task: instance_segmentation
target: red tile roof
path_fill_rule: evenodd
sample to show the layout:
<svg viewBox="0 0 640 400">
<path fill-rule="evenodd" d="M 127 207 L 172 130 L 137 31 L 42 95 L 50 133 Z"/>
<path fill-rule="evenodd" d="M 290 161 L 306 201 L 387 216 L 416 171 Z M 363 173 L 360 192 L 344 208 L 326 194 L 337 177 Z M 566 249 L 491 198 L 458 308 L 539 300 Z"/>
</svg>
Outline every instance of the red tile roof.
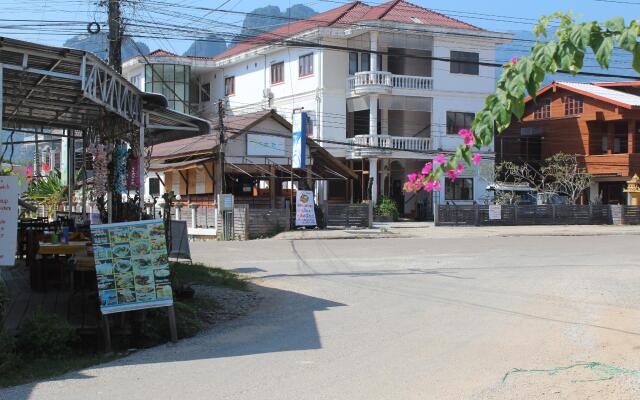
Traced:
<svg viewBox="0 0 640 400">
<path fill-rule="evenodd" d="M 161 49 L 157 49 L 147 54 L 147 56 L 156 57 L 174 57 L 178 56 L 177 54 Z"/>
<path fill-rule="evenodd" d="M 483 30 L 475 26 L 402 0 L 394 0 L 389 2 L 373 7 L 359 1 L 353 2 L 325 12 L 317 14 L 305 20 L 296 21 L 242 42 L 228 49 L 214 58 L 218 60 L 242 53 L 269 43 L 274 43 L 298 34 L 318 27 L 339 26 L 346 26 L 357 22 L 378 20 L 412 24 L 417 24 L 447 28 L 464 29 L 478 31 Z"/>
</svg>

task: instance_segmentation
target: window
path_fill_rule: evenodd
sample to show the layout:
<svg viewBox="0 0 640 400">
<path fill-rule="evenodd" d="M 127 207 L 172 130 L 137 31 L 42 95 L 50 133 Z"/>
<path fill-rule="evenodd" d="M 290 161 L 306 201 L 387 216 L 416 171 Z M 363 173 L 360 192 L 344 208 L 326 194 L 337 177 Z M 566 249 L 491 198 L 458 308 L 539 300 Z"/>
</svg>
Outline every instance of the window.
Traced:
<svg viewBox="0 0 640 400">
<path fill-rule="evenodd" d="M 172 182 L 171 189 L 175 195 L 181 194 L 180 191 L 180 182 L 182 179 L 182 177 L 179 171 L 174 171 L 172 175 L 172 177 L 171 184 Z"/>
<path fill-rule="evenodd" d="M 474 113 L 459 112 L 455 112 L 447 111 L 447 134 L 452 135 L 457 135 L 461 129 L 469 129 L 471 126 L 475 117 Z"/>
<path fill-rule="evenodd" d="M 534 119 L 547 119 L 551 118 L 551 99 L 543 99 L 536 103 L 536 108 L 534 112 Z"/>
<path fill-rule="evenodd" d="M 349 55 L 349 75 L 355 75 L 356 72 L 358 72 L 358 53 L 356 52 L 350 52 Z"/>
<path fill-rule="evenodd" d="M 161 94 L 165 96 L 168 102 L 169 108 L 179 112 L 186 113 L 190 112 L 189 103 L 191 96 L 190 66 L 166 64 L 147 64 L 145 67 L 145 91 Z M 142 79 L 140 75 L 138 82 Z"/>
<path fill-rule="evenodd" d="M 158 196 L 160 193 L 160 182 L 159 178 L 155 177 L 157 178 L 149 178 L 149 195 L 154 196 Z"/>
<path fill-rule="evenodd" d="M 583 112 L 583 100 L 581 97 L 569 96 L 565 96 L 564 100 L 565 112 L 565 116 L 569 116 L 578 115 Z"/>
<path fill-rule="evenodd" d="M 368 53 L 361 53 L 361 71 L 370 71 L 370 63 L 371 55 Z"/>
<path fill-rule="evenodd" d="M 284 82 L 284 62 L 280 62 L 271 65 L 271 84 L 275 84 Z"/>
<path fill-rule="evenodd" d="M 454 181 L 446 177 L 445 182 L 445 200 L 456 200 L 467 201 L 473 200 L 473 178 L 459 178 Z"/>
<path fill-rule="evenodd" d="M 210 83 L 206 83 L 201 85 L 201 89 L 200 92 L 201 96 L 200 101 L 203 102 L 209 102 L 210 100 Z"/>
<path fill-rule="evenodd" d="M 229 77 L 225 77 L 225 96 L 229 96 L 234 94 L 235 92 L 235 80 L 233 76 Z"/>
<path fill-rule="evenodd" d="M 470 52 L 450 51 L 450 72 L 458 74 L 479 75 L 479 53 Z"/>
<path fill-rule="evenodd" d="M 313 53 L 309 53 L 311 54 L 304 55 L 299 57 L 299 77 L 301 77 L 308 76 L 313 74 Z"/>
<path fill-rule="evenodd" d="M 205 193 L 205 173 L 204 168 L 199 168 L 197 169 L 196 170 L 196 194 L 201 194 Z"/>
<path fill-rule="evenodd" d="M 141 83 L 142 74 L 138 74 L 138 75 L 131 76 L 130 81 L 135 87 L 142 90 Z"/>
</svg>

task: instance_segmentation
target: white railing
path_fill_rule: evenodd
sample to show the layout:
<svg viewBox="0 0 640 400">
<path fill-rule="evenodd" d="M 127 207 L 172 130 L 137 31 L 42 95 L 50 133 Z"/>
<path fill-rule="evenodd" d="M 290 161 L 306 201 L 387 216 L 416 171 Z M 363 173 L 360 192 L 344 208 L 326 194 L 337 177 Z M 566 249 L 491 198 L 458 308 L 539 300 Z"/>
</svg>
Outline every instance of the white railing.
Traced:
<svg viewBox="0 0 640 400">
<path fill-rule="evenodd" d="M 407 151 L 422 152 L 430 150 L 431 142 L 431 138 L 415 137 L 407 137 L 384 135 L 358 135 L 348 140 L 350 145 L 349 152 L 352 158 L 357 158 L 379 156 L 392 155 L 394 151 Z"/>
<path fill-rule="evenodd" d="M 347 88 L 351 91 L 356 91 L 365 92 L 370 90 L 375 91 L 397 89 L 420 90 L 433 90 L 433 79 L 430 77 L 402 75 L 397 75 L 384 71 L 366 71 L 359 72 L 347 79 Z"/>
</svg>

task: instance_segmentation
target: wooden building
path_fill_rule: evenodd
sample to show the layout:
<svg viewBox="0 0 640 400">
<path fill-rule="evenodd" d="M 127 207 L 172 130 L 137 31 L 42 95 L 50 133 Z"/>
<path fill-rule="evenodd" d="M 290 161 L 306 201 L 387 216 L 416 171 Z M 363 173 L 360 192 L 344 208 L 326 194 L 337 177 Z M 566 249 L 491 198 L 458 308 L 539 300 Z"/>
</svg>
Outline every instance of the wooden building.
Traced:
<svg viewBox="0 0 640 400">
<path fill-rule="evenodd" d="M 626 204 L 625 182 L 636 173 L 640 173 L 640 147 L 638 141 L 640 122 L 640 81 L 634 82 L 593 83 L 554 82 L 539 90 L 535 100 L 528 97 L 523 118 L 512 124 L 505 133 L 496 139 L 496 162 L 507 161 L 537 163 L 557 153 L 578 154 L 580 161 L 589 173 L 593 174 L 594 182 L 584 201 L 592 201 L 601 196 L 603 204 Z"/>
<path fill-rule="evenodd" d="M 296 188 L 302 187 L 313 189 L 315 180 L 348 182 L 355 176 L 346 166 L 311 139 L 307 138 L 307 168 L 291 170 L 292 134 L 291 124 L 274 111 L 262 111 L 240 115 L 225 117 L 225 165 L 224 169 L 226 192 L 234 194 L 236 204 L 247 204 L 255 208 L 283 208 L 294 197 Z M 149 192 L 159 194 L 170 191 L 180 195 L 182 204 L 195 204 L 206 207 L 212 207 L 222 186 L 221 168 L 218 160 L 220 136 L 219 126 L 215 126 L 211 133 L 165 143 L 151 147 L 151 163 L 148 169 L 147 184 L 150 188 Z M 163 186 L 162 190 L 156 187 L 158 183 Z M 345 197 L 342 202 L 348 202 Z"/>
</svg>

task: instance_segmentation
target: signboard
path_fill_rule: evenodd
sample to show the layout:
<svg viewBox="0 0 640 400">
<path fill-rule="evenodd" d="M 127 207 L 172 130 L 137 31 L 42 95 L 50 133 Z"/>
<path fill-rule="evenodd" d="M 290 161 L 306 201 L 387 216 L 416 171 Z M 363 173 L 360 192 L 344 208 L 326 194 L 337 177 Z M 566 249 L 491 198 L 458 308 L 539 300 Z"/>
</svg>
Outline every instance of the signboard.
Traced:
<svg viewBox="0 0 640 400">
<path fill-rule="evenodd" d="M 247 141 L 247 156 L 276 156 L 283 157 L 286 155 L 285 142 L 285 138 L 272 135 L 248 134 L 246 135 Z"/>
<path fill-rule="evenodd" d="M 489 205 L 489 220 L 501 220 L 501 205 Z"/>
<path fill-rule="evenodd" d="M 296 194 L 296 218 L 295 222 L 296 226 L 313 226 L 317 225 L 315 214 L 314 206 L 315 204 L 314 199 L 314 195 L 313 191 L 298 190 Z"/>
<path fill-rule="evenodd" d="M 191 260 L 190 250 L 188 236 L 187 222 L 179 220 L 172 220 L 170 227 L 170 240 L 171 244 L 169 257 L 177 259 L 187 259 Z"/>
<path fill-rule="evenodd" d="M 0 176 L 0 266 L 13 266 L 15 262 L 17 243 L 18 209 L 18 176 Z"/>
<path fill-rule="evenodd" d="M 218 207 L 220 211 L 232 211 L 234 208 L 234 202 L 233 195 L 231 194 L 219 194 L 218 197 Z"/>
<path fill-rule="evenodd" d="M 139 175 L 140 167 L 140 159 L 136 157 L 137 158 L 129 158 L 127 162 L 127 171 L 126 184 L 128 189 L 133 190 L 140 188 L 140 173 Z"/>
<path fill-rule="evenodd" d="M 307 116 L 306 112 L 293 113 L 293 126 L 292 149 L 292 168 L 304 168 L 306 165 L 306 145 L 307 123 Z"/>
<path fill-rule="evenodd" d="M 120 312 L 173 305 L 172 291 L 165 236 L 164 224 L 162 220 L 148 220 L 91 226 L 91 231 L 101 312 L 105 315 Z"/>
</svg>

